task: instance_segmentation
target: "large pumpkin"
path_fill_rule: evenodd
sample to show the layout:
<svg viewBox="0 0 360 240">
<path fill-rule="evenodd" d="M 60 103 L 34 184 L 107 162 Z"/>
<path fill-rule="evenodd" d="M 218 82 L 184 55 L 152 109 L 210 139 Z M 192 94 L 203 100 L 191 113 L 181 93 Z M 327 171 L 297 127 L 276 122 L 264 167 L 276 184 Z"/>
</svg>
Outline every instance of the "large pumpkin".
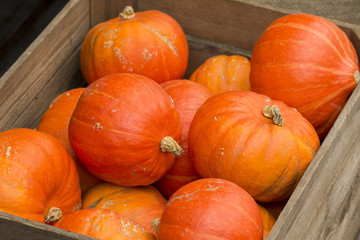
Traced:
<svg viewBox="0 0 360 240">
<path fill-rule="evenodd" d="M 105 182 L 98 184 L 89 190 L 83 197 L 83 208 L 94 208 L 109 209 L 119 213 L 124 216 L 136 222 L 155 234 L 154 230 L 151 226 L 151 221 L 155 218 L 160 218 L 165 208 L 167 201 L 156 188 L 150 185 L 148 186 L 124 187 Z"/>
<path fill-rule="evenodd" d="M 155 240 L 154 236 L 140 225 L 134 222 L 130 219 L 121 215 L 121 214 L 115 212 L 107 209 L 82 209 L 67 215 L 63 217 L 60 221 L 55 224 L 55 226 L 69 231 L 74 232 L 88 236 L 98 239 L 105 240 L 127 240 L 131 239 L 136 240 Z"/>
<path fill-rule="evenodd" d="M 0 211 L 6 212 L 21 217 L 44 223 L 51 223 L 56 221 L 64 215 L 81 208 L 81 194 L 77 170 L 73 160 L 70 155 L 58 140 L 47 134 L 35 130 L 22 128 L 8 130 L 0 133 Z"/>
<path fill-rule="evenodd" d="M 212 94 L 207 88 L 197 83 L 187 80 L 173 80 L 160 84 L 172 98 L 174 102 L 175 109 L 178 111 L 182 128 L 181 143 L 180 145 L 184 151 L 182 156 L 175 158 L 175 162 L 173 165 L 160 180 L 155 183 L 155 185 L 166 198 L 169 198 L 176 190 L 190 182 L 200 178 L 200 177 L 193 166 L 188 151 L 188 131 L 192 120 L 197 110 Z"/>
<path fill-rule="evenodd" d="M 250 80 L 252 90 L 259 93 L 264 94 L 274 99 L 283 101 L 288 105 L 295 108 L 313 124 L 321 140 L 326 136 L 356 85 L 360 80 L 358 60 L 354 47 L 344 32 L 331 22 L 321 17 L 309 14 L 295 14 L 282 17 L 273 22 L 263 33 L 255 45 L 252 51 Z"/>
<path fill-rule="evenodd" d="M 211 239 L 234 240 L 261 240 L 263 228 L 261 216 L 256 203 L 252 197 L 244 190 L 235 184 L 227 180 L 207 178 L 194 181 L 184 186 L 174 193 L 170 199 L 165 209 L 158 228 L 157 235 L 157 240 L 196 240 Z"/>
<path fill-rule="evenodd" d="M 279 101 L 274 101 L 266 96 L 249 91 L 230 91 L 212 96 L 199 108 L 190 127 L 189 134 L 189 149 L 191 158 L 198 173 L 203 177 L 210 177 L 223 178 L 235 182 L 253 196 L 257 201 L 276 201 L 287 198 L 293 190 L 317 151 L 320 144 L 319 139 L 312 125 L 294 109 Z"/>
<path fill-rule="evenodd" d="M 78 170 L 80 181 L 81 192 L 84 193 L 89 189 L 96 184 L 101 181 L 88 171 L 86 169 L 79 161 L 74 153 L 68 138 L 68 126 L 73 112 L 80 96 L 84 92 L 85 88 L 75 88 L 67 91 L 59 95 L 52 103 L 43 115 L 40 122 L 37 127 L 38 131 L 44 132 L 53 136 L 60 141 L 73 158 L 76 164 Z"/>
<path fill-rule="evenodd" d="M 106 76 L 89 85 L 81 96 L 70 121 L 69 128 L 69 139 L 75 153 L 87 169 L 97 177 L 106 181 L 123 186 L 149 185 L 161 178 L 174 162 L 174 156 L 182 155 L 182 150 L 176 141 L 180 141 L 181 127 L 178 114 L 170 97 L 161 86 L 154 81 L 141 75 L 126 73 L 119 73 Z"/>
<path fill-rule="evenodd" d="M 212 57 L 208 59 L 191 74 L 190 80 L 198 83 L 206 87 L 214 94 L 234 90 L 240 90 L 245 91 L 250 90 L 249 73 L 250 75 L 250 61 L 246 57 L 238 55 L 226 56 L 228 55 L 218 55 Z"/>
<path fill-rule="evenodd" d="M 120 73 L 127 72 L 140 74 L 148 77 L 160 83 L 169 80 L 182 78 L 187 67 L 188 59 L 188 44 L 184 33 L 180 25 L 170 16 L 162 12 L 155 10 L 134 13 L 132 8 L 128 5 L 124 10 L 119 17 L 101 23 L 92 28 L 86 36 L 83 42 L 81 52 L 81 71 L 86 81 L 90 83 L 106 75 L 113 73 Z"/>
</svg>

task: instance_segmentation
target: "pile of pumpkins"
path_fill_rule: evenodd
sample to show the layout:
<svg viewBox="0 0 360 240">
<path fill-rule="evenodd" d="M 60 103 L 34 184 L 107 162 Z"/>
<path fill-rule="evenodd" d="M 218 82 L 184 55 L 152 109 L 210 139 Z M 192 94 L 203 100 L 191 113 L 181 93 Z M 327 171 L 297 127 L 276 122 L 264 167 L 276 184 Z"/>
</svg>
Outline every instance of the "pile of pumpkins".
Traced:
<svg viewBox="0 0 360 240">
<path fill-rule="evenodd" d="M 99 24 L 90 30 L 84 39 L 81 51 L 81 70 L 84 78 L 89 85 L 85 88 L 71 89 L 57 97 L 45 113 L 36 129 L 11 129 L 0 133 L 0 211 L 101 239 L 157 239 L 161 240 L 240 239 L 265 239 L 284 205 L 317 152 L 322 142 L 360 79 L 358 62 L 355 50 L 348 38 L 336 25 L 321 17 L 308 14 L 287 15 L 276 20 L 265 30 L 253 48 L 251 60 L 239 55 L 228 56 L 220 55 L 209 58 L 193 72 L 189 80 L 182 79 L 187 68 L 189 54 L 187 41 L 181 26 L 170 16 L 162 12 L 153 10 L 135 13 L 131 7 L 126 7 L 119 17 Z"/>
</svg>

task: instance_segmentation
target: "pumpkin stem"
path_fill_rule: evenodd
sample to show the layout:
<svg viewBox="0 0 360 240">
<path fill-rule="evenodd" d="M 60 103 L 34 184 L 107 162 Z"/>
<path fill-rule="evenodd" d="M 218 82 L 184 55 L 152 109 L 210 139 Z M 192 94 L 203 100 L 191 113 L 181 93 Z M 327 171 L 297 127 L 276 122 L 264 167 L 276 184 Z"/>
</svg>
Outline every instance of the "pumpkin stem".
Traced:
<svg viewBox="0 0 360 240">
<path fill-rule="evenodd" d="M 127 20 L 131 19 L 135 17 L 135 14 L 133 8 L 130 6 L 126 6 L 124 9 L 119 15 L 120 20 Z"/>
<path fill-rule="evenodd" d="M 272 119 L 275 124 L 279 126 L 282 126 L 283 124 L 283 120 L 282 115 L 279 108 L 275 105 L 267 105 L 269 106 L 265 106 L 265 108 L 263 110 L 263 115 L 268 118 Z"/>
<path fill-rule="evenodd" d="M 161 147 L 162 152 L 169 152 L 173 154 L 174 156 L 179 157 L 183 154 L 183 150 L 181 147 L 172 137 L 168 136 L 163 138 L 160 144 L 160 149 Z"/>
<path fill-rule="evenodd" d="M 52 207 L 48 212 L 48 213 L 45 218 L 45 223 L 53 223 L 57 221 L 62 217 L 62 213 L 61 209 L 56 207 Z"/>
<path fill-rule="evenodd" d="M 157 234 L 160 225 L 161 219 L 159 218 L 154 218 L 151 222 L 151 226 L 154 230 Z"/>
<path fill-rule="evenodd" d="M 359 70 L 357 70 L 354 72 L 354 76 L 356 84 L 359 84 L 360 80 L 360 74 Z"/>
</svg>

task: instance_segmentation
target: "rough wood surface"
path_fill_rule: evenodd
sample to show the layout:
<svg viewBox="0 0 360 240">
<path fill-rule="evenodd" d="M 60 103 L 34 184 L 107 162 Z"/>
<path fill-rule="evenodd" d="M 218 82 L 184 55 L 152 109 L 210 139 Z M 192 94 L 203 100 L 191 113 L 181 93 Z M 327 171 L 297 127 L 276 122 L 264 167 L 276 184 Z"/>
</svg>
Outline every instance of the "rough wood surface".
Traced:
<svg viewBox="0 0 360 240">
<path fill-rule="evenodd" d="M 360 24 L 360 0 L 300 0 L 302 1 L 296 0 L 249 0 L 246 2 L 253 4 L 266 4 L 273 7 L 290 10 L 298 12 L 303 12 L 310 13 L 325 17 L 331 19 L 354 24 Z"/>
<path fill-rule="evenodd" d="M 11 215 L 6 213 L 0 212 L 0 239 L 7 240 L 62 240 L 96 240 L 90 237 L 71 232 L 58 228 L 48 225 L 32 221 Z"/>
<path fill-rule="evenodd" d="M 126 5 L 136 6 L 136 4 L 137 0 L 105 0 L 107 1 L 101 0 L 89 0 L 91 1 L 90 5 L 91 13 L 91 26 L 94 26 L 99 23 L 110 19 L 115 17 L 119 15 L 119 13 L 123 10 Z"/>
</svg>

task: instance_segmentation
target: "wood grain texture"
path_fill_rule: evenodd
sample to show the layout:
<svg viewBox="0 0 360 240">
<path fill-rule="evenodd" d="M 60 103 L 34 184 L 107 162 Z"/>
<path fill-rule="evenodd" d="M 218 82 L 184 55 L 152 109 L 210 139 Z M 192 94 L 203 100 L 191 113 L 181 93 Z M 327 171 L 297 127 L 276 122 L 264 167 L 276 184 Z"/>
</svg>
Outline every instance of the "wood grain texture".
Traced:
<svg viewBox="0 0 360 240">
<path fill-rule="evenodd" d="M 32 221 L 23 218 L 17 217 L 0 211 L 0 239 L 13 240 L 50 240 L 48 239 L 55 240 L 95 240 L 94 238 L 71 232 L 58 228 L 48 225 Z"/>
<path fill-rule="evenodd" d="M 105 0 L 107 1 L 101 0 L 90 0 L 91 18 L 91 27 L 92 27 L 101 22 L 108 20 L 117 16 L 119 16 L 119 13 L 123 10 L 125 6 L 129 5 L 134 7 L 135 11 L 136 10 L 137 0 Z"/>
<path fill-rule="evenodd" d="M 246 2 L 253 4 L 266 4 L 272 7 L 296 11 L 297 12 L 303 12 L 310 13 L 325 17 L 331 19 L 354 24 L 360 24 L 360 1 L 356 0 L 300 0 L 302 1 L 296 0 L 249 0 Z"/>
<path fill-rule="evenodd" d="M 65 6 L 65 7 L 41 34 L 3 76 L 0 80 L 0 130 L 8 129 L 13 126 L 19 116 L 28 108 L 32 100 L 44 86 L 57 72 L 82 41 L 86 33 L 89 29 L 89 2 L 82 0 L 74 0 Z M 28 122 L 33 122 L 30 118 Z M 27 122 L 26 118 L 23 122 Z M 28 125 L 23 126 L 28 128 Z"/>
</svg>

